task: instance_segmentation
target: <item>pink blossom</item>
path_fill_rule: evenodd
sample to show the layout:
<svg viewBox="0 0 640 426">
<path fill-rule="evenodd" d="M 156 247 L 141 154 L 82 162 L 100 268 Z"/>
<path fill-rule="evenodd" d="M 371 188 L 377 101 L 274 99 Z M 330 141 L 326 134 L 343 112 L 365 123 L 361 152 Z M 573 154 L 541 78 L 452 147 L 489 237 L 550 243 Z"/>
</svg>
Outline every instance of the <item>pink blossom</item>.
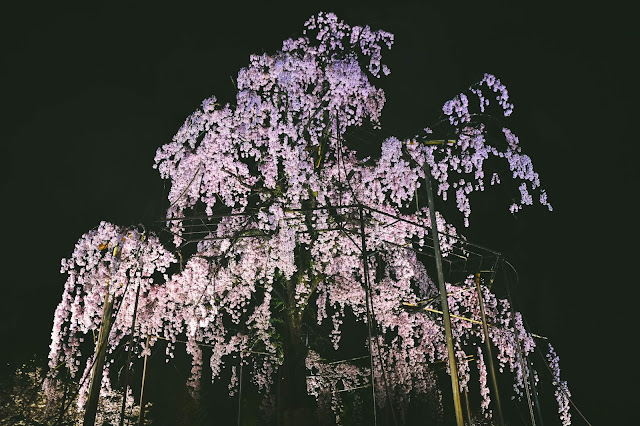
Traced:
<svg viewBox="0 0 640 426">
<path fill-rule="evenodd" d="M 55 312 L 50 354 L 50 366 L 64 362 L 73 376 L 78 374 L 81 336 L 99 329 L 104 299 L 113 300 L 118 309 L 109 340 L 110 351 L 124 343 L 125 336 L 134 336 L 136 356 L 149 355 L 159 340 L 167 341 L 167 360 L 182 343 L 193 359 L 189 387 L 196 394 L 206 355 L 213 380 L 219 380 L 223 368 L 233 368 L 228 390 L 234 394 L 238 381 L 238 361 L 264 395 L 268 393 L 287 352 L 279 324 L 300 328 L 307 309 L 316 309 L 315 320 L 321 325 L 329 321 L 331 343 L 336 351 L 343 342 L 344 320 L 350 317 L 375 328 L 375 334 L 361 343 L 373 355 L 367 368 L 348 363 L 329 363 L 310 347 L 306 358 L 308 391 L 340 421 L 342 409 L 341 390 L 369 385 L 403 409 L 415 393 L 427 394 L 440 401 L 433 364 L 449 362 L 437 290 L 420 254 L 432 250 L 430 228 L 436 227 L 443 256 L 449 257 L 462 237 L 440 212 L 435 212 L 436 224 L 421 197 L 424 178 L 434 179 L 438 195 L 445 201 L 452 192 L 465 226 L 469 225 L 473 194 L 484 191 L 487 173 L 493 186 L 510 175 L 518 184 L 520 199 L 509 208 L 513 213 L 536 200 L 551 208 L 529 157 L 521 152 L 520 141 L 505 127 L 496 144 L 481 119 L 496 102 L 505 118 L 513 111 L 505 85 L 488 73 L 482 80 L 444 104 L 441 124 L 454 134 L 451 139 L 432 141 L 434 130 L 427 128 L 425 138 L 402 139 L 392 136 L 382 141 L 380 158 L 359 160 L 357 143 L 345 144 L 351 130 L 368 123 L 378 128 L 386 93 L 371 82 L 390 72 L 381 56 L 392 46 L 393 36 L 387 32 L 346 24 L 331 13 L 321 13 L 307 20 L 303 37 L 284 41 L 280 52 L 252 56 L 236 78 L 238 90 L 234 104 L 221 105 L 211 96 L 185 121 L 172 140 L 157 149 L 154 166 L 169 184 L 167 229 L 173 233 L 176 247 L 186 244 L 191 220 L 201 214 L 224 213 L 203 221 L 206 230 L 192 257 L 180 261 L 180 270 L 170 276 L 167 271 L 177 260 L 154 235 L 104 222 L 80 238 L 70 259 L 62 261 L 61 270 L 67 277 L 61 303 Z M 484 303 L 500 369 L 513 371 L 515 393 L 522 392 L 525 373 L 517 360 L 519 343 L 527 354 L 536 346 L 519 313 L 512 315 L 509 304 L 484 288 Z M 477 324 L 480 316 L 473 276 L 458 284 L 446 283 L 452 327 L 461 388 L 468 389 L 472 375 L 467 353 L 486 338 Z M 477 349 L 483 412 L 488 413 L 489 397 L 484 360 Z M 130 329 L 137 289 L 141 290 L 136 328 Z M 425 301 L 426 312 L 408 313 L 402 306 Z M 490 158 L 503 164 L 509 172 L 501 174 L 489 168 Z M 105 372 L 104 391 L 110 386 Z M 427 164 L 432 176 L 424 176 Z"/>
</svg>

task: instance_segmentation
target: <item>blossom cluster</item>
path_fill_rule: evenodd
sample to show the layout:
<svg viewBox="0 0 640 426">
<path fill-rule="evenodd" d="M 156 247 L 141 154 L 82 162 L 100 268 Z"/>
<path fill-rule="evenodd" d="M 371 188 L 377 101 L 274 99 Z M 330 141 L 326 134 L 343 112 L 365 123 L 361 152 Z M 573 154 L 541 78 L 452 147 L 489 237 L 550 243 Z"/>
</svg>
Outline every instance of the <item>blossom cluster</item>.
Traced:
<svg viewBox="0 0 640 426">
<path fill-rule="evenodd" d="M 359 55 L 369 58 L 369 74 L 378 75 L 379 69 L 388 70 L 380 63 L 382 46 L 391 46 L 393 37 L 384 31 L 373 31 L 368 27 L 349 27 L 332 14 L 322 13 L 306 22 L 306 31 L 315 33 L 315 39 L 304 37 L 285 41 L 281 51 L 273 55 L 251 55 L 249 66 L 239 71 L 237 78 L 238 92 L 235 105 L 219 106 L 214 97 L 203 101 L 202 108 L 188 118 L 171 143 L 163 145 L 156 153 L 155 166 L 163 177 L 171 180 L 169 217 L 180 217 L 186 208 L 202 203 L 209 215 L 217 202 L 234 209 L 244 209 L 249 205 L 248 197 L 261 188 L 260 195 L 264 203 L 276 191 L 289 208 L 299 208 L 312 192 L 322 190 L 316 170 L 328 153 L 336 154 L 339 139 L 348 127 L 361 125 L 366 119 L 378 126 L 382 107 L 385 102 L 384 92 L 369 82 L 368 74 L 358 63 Z M 182 226 L 181 221 L 173 221 L 170 226 L 179 234 Z"/>
<path fill-rule="evenodd" d="M 119 227 L 103 221 L 99 226 L 83 235 L 78 241 L 70 258 L 62 260 L 61 272 L 67 275 L 62 300 L 55 311 L 50 345 L 49 366 L 54 372 L 49 379 L 55 380 L 55 373 L 60 364 L 64 364 L 73 378 L 77 375 L 81 362 L 83 347 L 94 353 L 95 345 L 82 344 L 89 333 L 97 335 L 101 327 L 105 302 L 114 305 L 113 322 L 110 329 L 103 332 L 109 333 L 107 352 L 113 351 L 127 335 L 133 334 L 140 337 L 140 329 L 130 330 L 137 292 L 144 299 L 153 293 L 155 272 L 166 277 L 167 270 L 175 260 L 173 255 L 165 249 L 155 235 L 146 233 L 134 227 L 128 228 Z M 108 392 L 109 361 L 106 361 L 104 372 L 103 389 Z M 78 404 L 83 405 L 90 381 L 85 380 Z M 93 356 L 89 356 L 82 377 L 86 378 L 94 362 Z"/>
<path fill-rule="evenodd" d="M 511 204 L 508 209 L 514 213 L 533 203 L 532 191 L 538 192 L 539 203 L 552 210 L 545 191 L 541 188 L 539 176 L 535 171 L 530 157 L 522 153 L 518 138 L 508 127 L 502 127 L 502 135 L 488 133 L 486 122 L 499 121 L 496 117 L 488 114 L 491 95 L 487 94 L 492 92 L 504 117 L 510 116 L 513 110 L 506 87 L 493 75 L 485 74 L 483 79 L 444 104 L 443 113 L 452 128 L 438 130 L 445 135 L 445 140 L 435 144 L 429 143 L 433 137 L 433 130 L 427 127 L 424 138 L 428 144 L 417 144 L 411 140 L 408 147 L 415 159 L 422 164 L 428 162 L 433 177 L 438 183 L 438 193 L 446 201 L 450 191 L 454 192 L 458 210 L 463 213 L 465 226 L 468 226 L 471 207 L 469 195 L 473 192 L 480 192 L 485 190 L 487 164 L 494 163 L 493 159 L 505 161 L 514 181 L 518 183 L 519 201 Z M 501 184 L 500 174 L 495 170 L 488 181 L 491 186 Z M 477 98 L 477 108 L 475 104 L 472 98 Z"/>
<path fill-rule="evenodd" d="M 554 394 L 558 403 L 558 410 L 563 426 L 567 426 L 571 424 L 571 415 L 569 411 L 570 407 L 570 400 L 571 394 L 568 388 L 566 381 L 561 380 L 560 375 L 559 357 L 551 344 L 549 344 L 549 351 L 546 356 L 548 362 L 552 372 L 552 382 L 556 389 Z"/>
<path fill-rule="evenodd" d="M 490 411 L 489 407 L 490 403 L 490 393 L 489 389 L 487 385 L 487 372 L 481 348 L 478 347 L 477 355 L 477 359 L 479 374 L 480 389 L 480 393 L 482 397 L 481 407 L 481 411 L 486 415 L 490 415 Z"/>
</svg>

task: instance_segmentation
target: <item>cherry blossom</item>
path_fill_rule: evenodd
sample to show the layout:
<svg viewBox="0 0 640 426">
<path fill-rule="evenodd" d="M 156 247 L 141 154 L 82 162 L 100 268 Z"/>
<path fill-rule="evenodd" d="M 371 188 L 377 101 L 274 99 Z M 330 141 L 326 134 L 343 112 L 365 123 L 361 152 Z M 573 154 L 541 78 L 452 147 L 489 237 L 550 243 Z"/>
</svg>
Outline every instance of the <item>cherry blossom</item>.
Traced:
<svg viewBox="0 0 640 426">
<path fill-rule="evenodd" d="M 553 377 L 552 382 L 556 389 L 554 394 L 558 403 L 558 412 L 563 425 L 571 425 L 571 415 L 569 411 L 569 407 L 571 394 L 568 388 L 566 381 L 561 380 L 560 375 L 559 358 L 555 350 L 551 344 L 549 344 L 549 351 L 546 357 L 552 372 Z"/>
<path fill-rule="evenodd" d="M 172 276 L 166 272 L 178 259 L 153 236 L 134 228 L 121 228 L 104 222 L 79 240 L 71 258 L 62 262 L 62 272 L 68 275 L 62 300 L 55 314 L 50 357 L 51 368 L 63 361 L 73 375 L 78 375 L 83 337 L 99 328 L 105 298 L 113 298 L 117 311 L 108 345 L 111 351 L 133 333 L 138 357 L 151 352 L 160 340 L 167 341 L 166 356 L 171 358 L 178 342 L 186 342 L 186 352 L 193 357 L 189 388 L 197 395 L 205 361 L 210 367 L 212 380 L 218 380 L 224 368 L 231 368 L 230 394 L 237 390 L 239 364 L 262 395 L 269 395 L 276 378 L 287 378 L 288 398 L 313 395 L 320 406 L 329 407 L 340 423 L 343 404 L 339 393 L 351 387 L 373 386 L 380 406 L 391 402 L 401 413 L 415 394 L 429 394 L 440 402 L 433 366 L 447 364 L 447 351 L 437 289 L 422 258 L 432 247 L 430 228 L 436 226 L 445 258 L 465 236 L 437 210 L 433 224 L 423 196 L 425 178 L 435 179 L 438 194 L 445 202 L 453 192 L 465 226 L 469 225 L 473 192 L 483 192 L 487 176 L 491 186 L 514 180 L 521 198 L 509 208 L 514 212 L 537 201 L 551 209 L 529 156 L 522 154 L 519 139 L 501 123 L 496 133 L 489 111 L 496 108 L 505 119 L 514 111 L 505 86 L 491 74 L 444 104 L 441 120 L 425 130 L 425 135 L 407 139 L 389 137 L 382 142 L 380 158 L 357 159 L 357 145 L 348 142 L 352 130 L 367 123 L 379 128 L 386 94 L 373 83 L 391 72 L 382 57 L 394 42 L 392 33 L 346 24 L 331 13 L 320 13 L 306 21 L 303 36 L 284 41 L 280 52 L 250 56 L 248 66 L 238 71 L 236 103 L 221 105 L 211 96 L 184 123 L 172 140 L 157 149 L 154 166 L 170 186 L 166 223 L 177 251 L 190 247 L 193 253 Z M 449 309 L 455 316 L 452 326 L 461 389 L 470 389 L 472 358 L 477 357 L 483 413 L 491 415 L 485 360 L 479 346 L 484 341 L 473 275 L 459 283 L 447 283 Z M 536 346 L 519 313 L 511 314 L 509 301 L 499 299 L 483 285 L 484 305 L 500 370 L 513 373 L 515 394 L 520 396 L 528 377 L 517 357 L 531 353 Z M 311 333 L 329 341 L 335 352 L 341 350 L 345 319 L 352 316 L 373 332 L 362 339 L 362 349 L 371 355 L 368 367 L 326 361 L 339 352 L 320 354 L 307 337 Z M 135 330 L 129 328 L 137 289 L 140 293 Z M 198 217 L 206 230 L 194 240 L 190 227 Z M 422 312 L 409 312 L 405 305 L 421 302 Z M 104 374 L 103 389 L 109 389 L 108 364 Z M 85 362 L 85 377 L 93 365 L 91 355 Z M 491 168 L 494 159 L 504 166 L 500 169 Z M 161 283 L 151 276 L 164 273 Z"/>
<path fill-rule="evenodd" d="M 111 352 L 130 334 L 141 336 L 140 329 L 130 330 L 137 291 L 144 298 L 153 293 L 154 273 L 165 274 L 175 260 L 172 254 L 165 249 L 155 234 L 147 235 L 143 229 L 119 227 L 103 221 L 97 228 L 83 235 L 78 241 L 70 258 L 62 260 L 61 272 L 67 274 L 62 300 L 55 312 L 50 346 L 49 365 L 52 370 L 49 380 L 54 381 L 59 364 L 64 364 L 72 377 L 77 377 L 83 356 L 82 348 L 90 348 L 91 353 L 96 348 L 82 343 L 91 334 L 96 335 L 100 329 L 104 303 L 107 299 L 112 301 L 117 310 L 109 335 L 107 352 Z M 84 405 L 89 383 L 86 379 L 93 364 L 93 356 L 88 356 L 81 379 L 83 384 L 78 399 L 79 407 Z M 103 392 L 109 392 L 109 360 L 104 367 Z M 53 387 L 53 383 L 46 386 Z"/>
</svg>

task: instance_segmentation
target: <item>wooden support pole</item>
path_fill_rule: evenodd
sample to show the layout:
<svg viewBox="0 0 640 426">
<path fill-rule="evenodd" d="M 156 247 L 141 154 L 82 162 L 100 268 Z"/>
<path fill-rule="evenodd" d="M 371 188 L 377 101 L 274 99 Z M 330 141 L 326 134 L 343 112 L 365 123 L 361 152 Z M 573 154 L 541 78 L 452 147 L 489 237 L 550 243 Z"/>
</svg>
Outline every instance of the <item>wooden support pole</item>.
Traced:
<svg viewBox="0 0 640 426">
<path fill-rule="evenodd" d="M 450 314 L 450 318 L 454 318 L 472 323 L 481 325 L 482 322 L 474 319 L 461 316 L 453 314 Z M 420 309 L 424 311 L 435 313 L 443 316 L 443 312 L 439 310 L 427 307 L 421 307 Z M 548 337 L 533 333 L 530 333 L 532 337 L 540 339 L 548 340 Z M 414 308 L 419 306 L 411 303 L 403 303 L 402 306 Z M 497 326 L 492 324 L 486 323 L 490 326 L 496 328 L 500 328 Z M 185 341 L 181 343 L 186 343 Z"/>
<path fill-rule="evenodd" d="M 534 406 L 536 407 L 536 411 L 538 415 L 539 425 L 544 426 L 541 407 L 535 383 L 535 379 L 533 371 L 533 367 L 530 361 L 528 356 L 525 357 L 528 366 L 530 383 L 531 383 L 532 391 L 534 402 Z"/>
<path fill-rule="evenodd" d="M 486 317 L 484 307 L 484 303 L 482 291 L 480 283 L 480 273 L 477 273 L 475 281 L 478 297 L 481 317 L 486 351 L 487 351 L 487 357 L 489 369 L 494 395 L 493 399 L 495 403 L 499 426 L 504 426 L 504 422 L 501 403 L 493 359 L 491 345 Z"/>
<path fill-rule="evenodd" d="M 144 398 L 144 391 L 146 376 L 148 358 L 150 337 L 151 336 L 147 335 L 145 351 L 142 379 L 141 385 L 140 400 L 139 404 L 140 408 L 138 424 L 140 426 L 144 425 L 144 409 L 145 405 Z"/>
<path fill-rule="evenodd" d="M 431 182 L 431 173 L 429 165 L 426 160 L 424 164 L 425 172 L 425 182 L 427 191 L 428 203 L 431 225 L 432 237 L 434 245 L 434 254 L 436 262 L 439 289 L 442 307 L 449 363 L 454 406 L 457 424 L 459 426 L 464 426 L 460 394 L 460 389 L 451 328 L 451 323 L 443 271 L 442 258 L 439 241 L 435 211 L 435 207 Z"/>
<path fill-rule="evenodd" d="M 465 405 L 467 417 L 467 422 L 469 426 L 473 425 L 472 421 L 472 417 L 468 392 L 469 391 L 463 391 L 464 401 L 465 399 Z"/>
<path fill-rule="evenodd" d="M 125 378 L 125 383 L 122 402 L 121 408 L 120 419 L 120 426 L 124 426 L 124 421 L 126 408 L 127 394 L 129 385 L 131 365 L 131 357 L 133 350 L 134 336 L 139 298 L 140 288 L 140 281 L 137 287 L 131 326 L 130 337 L 128 345 Z"/>
<path fill-rule="evenodd" d="M 505 268 L 503 266 L 503 271 L 505 278 L 505 284 L 507 291 L 507 295 L 510 307 L 510 310 L 514 324 L 513 333 L 514 331 L 514 343 L 516 346 L 516 354 L 523 376 L 522 378 L 524 385 L 532 426 L 536 426 L 536 420 L 533 409 L 533 403 L 531 397 L 529 378 L 526 372 L 530 367 L 525 365 L 524 354 L 520 342 L 521 338 L 518 329 L 515 325 L 516 317 L 513 305 L 513 300 L 511 296 L 507 273 Z"/>
<path fill-rule="evenodd" d="M 85 407 L 85 411 L 83 423 L 84 426 L 94 426 L 97 410 L 102 379 L 108 341 L 108 337 L 110 333 L 113 310 L 113 299 L 107 289 L 103 306 L 103 312 L 102 321 L 97 344 L 94 365 L 93 365 L 91 382 L 89 390 L 89 395 Z"/>
<path fill-rule="evenodd" d="M 243 370 L 243 358 L 241 354 L 239 357 L 240 362 L 239 369 L 239 381 L 238 404 L 238 411 L 237 426 L 241 426 L 242 414 L 242 392 Z"/>
</svg>

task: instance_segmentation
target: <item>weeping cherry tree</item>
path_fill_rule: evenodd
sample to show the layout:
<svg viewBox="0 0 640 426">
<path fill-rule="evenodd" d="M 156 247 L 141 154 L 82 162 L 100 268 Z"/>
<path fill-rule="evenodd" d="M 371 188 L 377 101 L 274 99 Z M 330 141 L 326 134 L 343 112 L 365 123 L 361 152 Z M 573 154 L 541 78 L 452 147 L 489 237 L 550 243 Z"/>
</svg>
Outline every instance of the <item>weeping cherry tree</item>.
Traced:
<svg viewBox="0 0 640 426">
<path fill-rule="evenodd" d="M 170 185 L 166 222 L 176 249 L 166 249 L 157 237 L 105 223 L 81 237 L 71 258 L 62 262 L 68 277 L 62 300 L 55 314 L 50 357 L 52 369 L 62 363 L 74 374 L 87 376 L 95 362 L 92 353 L 80 353 L 80 341 L 100 328 L 105 301 L 112 300 L 116 314 L 106 351 L 113 351 L 133 334 L 139 356 L 154 350 L 159 341 L 168 341 L 167 356 L 171 356 L 182 338 L 193 361 L 189 385 L 197 394 L 205 361 L 214 381 L 226 376 L 231 394 L 249 380 L 264 399 L 263 409 L 274 408 L 282 425 L 311 420 L 314 406 L 321 417 L 339 423 L 348 421 L 340 390 L 371 386 L 379 408 L 396 407 L 394 415 L 400 423 L 405 408 L 416 395 L 429 395 L 439 405 L 442 398 L 434 372 L 435 364 L 448 361 L 443 319 L 436 315 L 414 315 L 401 306 L 438 297 L 438 290 L 419 252 L 429 250 L 430 227 L 436 227 L 444 257 L 463 236 L 437 210 L 432 224 L 424 190 L 425 178 L 433 179 L 440 200 L 452 199 L 468 227 L 473 194 L 511 180 L 520 193 L 509 208 L 513 213 L 536 202 L 552 210 L 529 157 L 521 152 L 519 140 L 510 129 L 488 121 L 489 111 L 506 119 L 513 111 L 505 86 L 491 74 L 445 103 L 441 119 L 417 137 L 383 139 L 380 156 L 361 158 L 355 133 L 360 128 L 378 128 L 386 94 L 375 83 L 390 72 L 381 55 L 393 45 L 393 34 L 363 26 L 350 26 L 330 13 L 321 13 L 306 22 L 302 37 L 286 40 L 278 53 L 250 56 L 249 65 L 238 72 L 236 103 L 223 105 L 211 96 L 185 122 L 172 140 L 158 149 L 154 165 Z M 489 335 L 500 369 L 512 372 L 515 396 L 522 395 L 530 368 L 519 361 L 517 345 L 526 356 L 537 344 L 509 303 L 483 287 L 483 302 L 491 327 Z M 468 390 L 472 369 L 478 369 L 482 415 L 492 416 L 482 330 L 474 321 L 451 321 L 460 387 Z M 450 312 L 479 321 L 479 300 L 472 276 L 460 283 L 446 283 Z M 329 362 L 344 344 L 343 334 L 354 328 L 365 331 L 354 335 L 358 346 L 371 355 L 369 364 Z M 166 272 L 192 240 L 188 224 L 199 219 L 207 229 L 173 275 Z M 554 377 L 564 424 L 570 424 L 566 384 L 560 380 L 558 367 Z M 109 390 L 108 355 L 101 388 Z M 132 329 L 134 310 L 138 320 Z"/>
</svg>

